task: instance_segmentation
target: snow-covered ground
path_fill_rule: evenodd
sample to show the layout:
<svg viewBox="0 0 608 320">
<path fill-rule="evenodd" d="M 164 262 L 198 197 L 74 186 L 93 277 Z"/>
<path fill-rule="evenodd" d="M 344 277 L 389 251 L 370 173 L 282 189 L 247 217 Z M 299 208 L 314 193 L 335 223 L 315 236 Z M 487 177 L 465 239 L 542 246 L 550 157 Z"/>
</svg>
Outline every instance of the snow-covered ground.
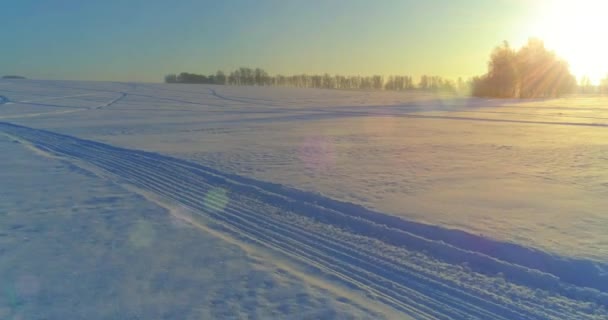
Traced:
<svg viewBox="0 0 608 320">
<path fill-rule="evenodd" d="M 35 295 L 11 294 L 0 308 L 6 314 L 52 311 L 55 319 L 77 311 L 84 315 L 108 304 L 112 306 L 100 320 L 122 313 L 134 317 L 154 305 L 152 317 L 281 318 L 373 318 L 382 317 L 512 319 L 602 319 L 608 316 L 608 214 L 608 99 L 598 97 L 522 102 L 459 98 L 419 93 L 121 83 L 2 80 L 0 84 L 1 207 L 0 241 L 0 278 L 16 287 L 35 287 Z M 59 288 L 54 283 L 83 258 L 73 276 L 78 285 Z M 99 288 L 99 296 L 92 296 L 91 288 Z"/>
<path fill-rule="evenodd" d="M 257 318 L 330 318 L 378 318 L 377 314 L 318 286 L 306 283 L 265 260 L 263 256 L 248 253 L 234 244 L 223 240 L 188 224 L 179 218 L 188 210 L 178 207 L 168 207 L 169 211 L 144 197 L 110 181 L 102 179 L 70 163 L 33 149 L 15 139 L 0 134 L 0 197 L 0 319 L 194 319 Z"/>
</svg>

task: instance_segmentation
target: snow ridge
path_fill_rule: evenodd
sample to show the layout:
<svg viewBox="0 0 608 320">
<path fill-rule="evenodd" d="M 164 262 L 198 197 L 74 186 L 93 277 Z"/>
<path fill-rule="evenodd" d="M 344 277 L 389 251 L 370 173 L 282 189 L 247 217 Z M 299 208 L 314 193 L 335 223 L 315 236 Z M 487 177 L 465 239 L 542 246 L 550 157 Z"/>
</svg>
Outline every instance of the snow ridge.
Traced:
<svg viewBox="0 0 608 320">
<path fill-rule="evenodd" d="M 198 164 L 154 153 L 126 149 L 41 130 L 0 122 L 0 131 L 26 141 L 46 152 L 97 167 L 112 177 L 189 208 L 214 229 L 288 257 L 313 274 L 363 292 L 373 299 L 420 319 L 566 319 L 594 319 L 608 316 L 608 282 L 601 270 L 606 267 L 591 261 L 567 259 L 524 247 L 496 241 L 454 230 L 407 221 L 351 204 L 336 201 L 319 195 L 221 172 Z"/>
</svg>

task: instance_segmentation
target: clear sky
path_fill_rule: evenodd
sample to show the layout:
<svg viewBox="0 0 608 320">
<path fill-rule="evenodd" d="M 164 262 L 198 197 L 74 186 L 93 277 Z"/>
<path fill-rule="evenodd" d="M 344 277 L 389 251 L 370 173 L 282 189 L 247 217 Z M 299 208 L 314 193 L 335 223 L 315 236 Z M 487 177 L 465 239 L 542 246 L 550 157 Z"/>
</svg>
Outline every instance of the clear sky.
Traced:
<svg viewBox="0 0 608 320">
<path fill-rule="evenodd" d="M 528 34 L 527 29 L 539 9 L 526 0 L 325 0 L 218 0 L 214 1 L 190 0 L 115 0 L 96 1 L 80 0 L 0 0 L 1 15 L 0 22 L 0 74 L 18 74 L 33 78 L 57 79 L 141 81 L 160 82 L 165 74 L 183 71 L 202 73 L 212 73 L 219 69 L 229 71 L 240 66 L 261 67 L 273 74 L 316 73 L 367 74 L 433 74 L 454 78 L 460 76 L 467 77 L 485 72 L 489 51 L 504 40 L 520 44 L 534 34 Z"/>
</svg>

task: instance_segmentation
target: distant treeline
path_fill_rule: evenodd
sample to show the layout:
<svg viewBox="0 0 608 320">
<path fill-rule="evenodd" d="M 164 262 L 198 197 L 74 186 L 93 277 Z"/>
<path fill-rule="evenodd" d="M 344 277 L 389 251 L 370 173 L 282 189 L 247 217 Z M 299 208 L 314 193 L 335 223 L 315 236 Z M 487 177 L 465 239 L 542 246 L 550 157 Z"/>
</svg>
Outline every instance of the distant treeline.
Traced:
<svg viewBox="0 0 608 320">
<path fill-rule="evenodd" d="M 449 80 L 438 76 L 421 76 L 417 84 L 411 76 L 390 76 L 386 77 L 379 75 L 367 76 L 321 75 L 312 75 L 304 74 L 287 76 L 283 75 L 270 75 L 264 70 L 260 68 L 252 68 L 242 67 L 227 74 L 222 71 L 218 71 L 214 74 L 204 75 L 189 73 L 172 74 L 165 76 L 165 83 L 188 83 L 230 85 L 278 86 L 285 86 L 307 88 L 342 89 L 363 89 L 386 90 L 407 90 L 416 89 L 453 92 L 466 91 L 470 84 L 460 78 L 456 81 Z"/>
<path fill-rule="evenodd" d="M 602 79 L 598 88 L 599 93 L 604 94 L 608 94 L 608 75 L 606 75 L 606 78 Z"/>
<path fill-rule="evenodd" d="M 593 85 L 589 77 L 582 77 L 580 82 L 578 86 L 578 93 L 587 94 L 608 94 L 608 73 L 605 78 L 600 80 L 600 83 L 597 85 Z"/>
<path fill-rule="evenodd" d="M 231 85 L 274 86 L 283 86 L 307 88 L 342 89 L 403 90 L 422 90 L 472 94 L 479 97 L 514 98 L 545 98 L 556 97 L 570 93 L 597 93 L 608 94 L 608 76 L 598 85 L 591 85 L 589 78 L 583 77 L 578 85 L 576 79 L 570 72 L 567 62 L 556 56 L 554 52 L 547 50 L 541 40 L 530 39 L 528 43 L 518 50 L 513 49 L 506 41 L 492 52 L 486 74 L 464 81 L 461 77 L 455 81 L 436 76 L 422 75 L 416 82 L 412 76 L 350 76 L 323 74 L 271 75 L 261 68 L 242 67 L 227 74 L 219 70 L 215 74 L 205 75 L 184 72 L 165 76 L 165 83 L 185 83 Z"/>
<path fill-rule="evenodd" d="M 473 79 L 472 92 L 473 96 L 508 98 L 525 98 L 556 97 L 576 91 L 577 85 L 576 79 L 570 72 L 567 62 L 559 58 L 552 52 L 546 49 L 543 42 L 532 38 L 525 46 L 518 50 L 512 49 L 506 41 L 494 50 L 489 61 L 487 74 Z"/>
<path fill-rule="evenodd" d="M 3 78 L 1 79 L 26 79 L 25 77 L 16 75 L 5 75 L 1 77 Z"/>
</svg>

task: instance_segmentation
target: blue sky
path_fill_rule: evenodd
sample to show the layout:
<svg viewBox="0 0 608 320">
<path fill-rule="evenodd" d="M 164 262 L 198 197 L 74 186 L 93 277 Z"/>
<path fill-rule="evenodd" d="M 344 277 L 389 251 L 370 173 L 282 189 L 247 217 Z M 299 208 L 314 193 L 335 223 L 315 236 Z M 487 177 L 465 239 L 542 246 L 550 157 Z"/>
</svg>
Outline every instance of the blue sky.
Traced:
<svg viewBox="0 0 608 320">
<path fill-rule="evenodd" d="M 449 77 L 468 76 L 484 72 L 489 51 L 504 39 L 517 43 L 531 35 L 525 34 L 525 25 L 531 11 L 530 2 L 518 0 L 490 0 L 370 1 L 355 0 L 315 1 L 245 0 L 207 1 L 109 0 L 105 1 L 67 0 L 1 0 L 0 38 L 3 42 L 0 61 L 0 74 L 22 74 L 32 78 L 57 79 L 144 81 L 161 81 L 164 74 L 184 71 L 209 73 L 221 69 L 228 71 L 241 66 L 261 67 L 272 73 L 408 74 L 435 74 Z"/>
</svg>

